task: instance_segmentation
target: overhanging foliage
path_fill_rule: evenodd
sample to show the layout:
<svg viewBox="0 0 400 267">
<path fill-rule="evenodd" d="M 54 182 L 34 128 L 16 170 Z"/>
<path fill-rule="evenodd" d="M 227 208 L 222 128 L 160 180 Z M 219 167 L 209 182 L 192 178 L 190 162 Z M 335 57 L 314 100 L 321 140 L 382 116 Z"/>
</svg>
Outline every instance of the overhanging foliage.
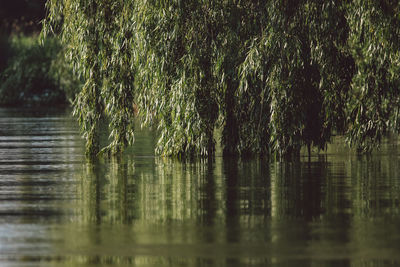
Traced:
<svg viewBox="0 0 400 267">
<path fill-rule="evenodd" d="M 102 118 L 109 118 L 112 143 L 104 150 L 118 152 L 134 140 L 134 118 L 136 113 L 146 125 L 157 125 L 160 132 L 157 153 L 165 155 L 194 154 L 212 154 L 215 146 L 214 130 L 222 127 L 222 146 L 226 154 L 244 154 L 248 153 L 288 155 L 297 154 L 302 146 L 324 148 L 334 133 L 347 134 L 349 143 L 364 151 L 378 144 L 382 137 L 390 131 L 398 132 L 400 46 L 400 8 L 397 1 L 352 0 L 344 1 L 337 0 L 323 1 L 307 0 L 287 1 L 269 0 L 265 1 L 159 0 L 84 0 L 48 0 L 49 15 L 45 22 L 44 33 L 57 32 L 67 47 L 67 57 L 87 82 L 75 102 L 75 113 L 78 117 L 87 141 L 88 154 L 97 154 L 100 150 L 98 139 L 99 124 Z"/>
</svg>

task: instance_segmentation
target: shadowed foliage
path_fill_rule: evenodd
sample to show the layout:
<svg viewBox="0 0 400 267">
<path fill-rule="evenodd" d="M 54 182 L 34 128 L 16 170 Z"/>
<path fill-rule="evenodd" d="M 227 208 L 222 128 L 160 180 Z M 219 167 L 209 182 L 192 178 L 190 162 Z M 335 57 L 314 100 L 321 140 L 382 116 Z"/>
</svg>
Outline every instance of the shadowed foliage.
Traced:
<svg viewBox="0 0 400 267">
<path fill-rule="evenodd" d="M 119 152 L 134 140 L 134 119 L 136 112 L 144 125 L 157 125 L 159 130 L 158 153 L 164 155 L 209 155 L 214 153 L 216 130 L 222 130 L 221 144 L 225 154 L 252 154 L 286 156 L 298 155 L 302 147 L 323 149 L 334 134 L 347 134 L 349 143 L 366 152 L 376 146 L 385 134 L 398 131 L 399 71 L 399 4 L 395 1 L 330 0 L 326 1 L 301 0 L 295 1 L 214 1 L 210 0 L 128 1 L 92 0 L 82 1 L 48 0 L 49 15 L 45 22 L 44 33 L 57 32 L 68 50 L 67 56 L 86 83 L 75 102 L 75 113 L 78 117 L 87 141 L 87 153 L 94 155 L 101 150 L 98 140 L 99 122 L 108 118 L 111 142 L 103 151 Z"/>
</svg>

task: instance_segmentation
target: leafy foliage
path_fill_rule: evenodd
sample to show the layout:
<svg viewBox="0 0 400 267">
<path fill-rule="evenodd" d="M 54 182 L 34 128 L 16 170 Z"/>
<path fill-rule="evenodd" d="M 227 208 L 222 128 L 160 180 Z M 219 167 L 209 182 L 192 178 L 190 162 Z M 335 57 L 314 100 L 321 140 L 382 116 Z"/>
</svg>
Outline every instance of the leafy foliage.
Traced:
<svg viewBox="0 0 400 267">
<path fill-rule="evenodd" d="M 349 23 L 351 29 L 349 40 L 350 49 L 357 66 L 357 71 L 353 78 L 353 98 L 349 108 L 350 117 L 353 122 L 349 130 L 349 141 L 355 144 L 360 151 L 368 151 L 380 142 L 383 136 L 390 131 L 398 132 L 399 128 L 398 119 L 399 112 L 400 64 L 400 18 L 398 14 L 400 10 L 400 4 L 395 1 L 354 1 L 349 7 L 348 11 Z"/>
<path fill-rule="evenodd" d="M 88 154 L 97 154 L 100 150 L 98 139 L 100 121 L 105 118 L 109 121 L 111 143 L 103 151 L 119 152 L 134 140 L 134 118 L 137 114 L 144 125 L 157 125 L 159 130 L 158 153 L 165 155 L 212 154 L 215 146 L 214 131 L 222 127 L 222 144 L 225 154 L 240 154 L 255 153 L 263 155 L 275 154 L 279 156 L 297 155 L 303 146 L 323 149 L 334 133 L 347 134 L 349 143 L 365 151 L 376 145 L 389 130 L 397 131 L 399 72 L 399 28 L 398 5 L 396 1 L 327 0 L 268 1 L 156 0 L 126 1 L 119 0 L 85 1 L 48 0 L 49 16 L 45 22 L 44 33 L 57 32 L 67 48 L 67 56 L 86 83 L 75 102 L 75 113 L 78 117 L 87 141 Z"/>
<path fill-rule="evenodd" d="M 80 82 L 73 77 L 70 67 L 61 60 L 60 55 L 62 48 L 57 40 L 53 38 L 47 39 L 41 46 L 37 37 L 12 36 L 4 42 L 4 46 L 1 52 L 7 52 L 7 56 L 5 62 L 5 68 L 0 73 L 0 105 L 16 105 L 25 106 L 60 103 L 65 104 L 67 99 L 65 98 L 73 99 L 75 94 L 79 87 Z"/>
</svg>

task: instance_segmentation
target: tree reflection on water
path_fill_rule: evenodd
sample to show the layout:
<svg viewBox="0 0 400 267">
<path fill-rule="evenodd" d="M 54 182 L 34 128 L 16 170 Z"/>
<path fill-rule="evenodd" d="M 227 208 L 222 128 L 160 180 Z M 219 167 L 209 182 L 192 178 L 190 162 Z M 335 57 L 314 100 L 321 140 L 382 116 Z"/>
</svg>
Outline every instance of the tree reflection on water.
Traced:
<svg viewBox="0 0 400 267">
<path fill-rule="evenodd" d="M 398 164 L 391 158 L 384 156 L 372 159 L 351 157 L 349 161 L 343 161 L 332 156 L 319 156 L 310 161 L 270 163 L 254 159 L 244 160 L 219 158 L 191 161 L 174 160 L 169 158 L 137 157 L 130 155 L 121 158 L 86 164 L 80 177 L 80 195 L 76 207 L 79 214 L 73 224 L 79 224 L 78 239 L 84 250 L 77 249 L 73 252 L 84 257 L 92 253 L 97 254 L 99 262 L 122 262 L 148 266 L 164 265 L 173 266 L 180 264 L 187 266 L 241 266 L 246 264 L 280 266 L 366 266 L 395 266 L 389 262 L 398 261 L 400 233 L 397 227 L 399 220 L 399 187 Z"/>
</svg>

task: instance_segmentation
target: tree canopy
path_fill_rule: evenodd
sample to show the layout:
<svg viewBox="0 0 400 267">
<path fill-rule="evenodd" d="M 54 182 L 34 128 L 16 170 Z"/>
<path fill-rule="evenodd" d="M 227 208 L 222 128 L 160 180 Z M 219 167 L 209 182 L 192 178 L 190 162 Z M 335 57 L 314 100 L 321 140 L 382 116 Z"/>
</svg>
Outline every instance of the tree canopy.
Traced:
<svg viewBox="0 0 400 267">
<path fill-rule="evenodd" d="M 362 151 L 367 151 L 379 144 L 382 137 L 391 132 L 398 132 L 400 64 L 400 3 L 389 0 L 330 0 L 326 1 L 306 0 L 279 1 L 275 0 L 255 0 L 251 1 L 181 0 L 48 0 L 48 16 L 44 24 L 44 34 L 53 32 L 59 35 L 67 49 L 66 57 L 86 82 L 74 103 L 74 113 L 78 116 L 87 144 L 87 153 L 99 154 L 99 137 L 100 122 L 105 118 L 109 123 L 111 143 L 103 151 L 119 152 L 134 140 L 134 119 L 137 115 L 143 125 L 157 125 L 159 132 L 157 152 L 163 155 L 196 154 L 206 155 L 213 153 L 215 146 L 215 129 L 222 129 L 221 144 L 225 154 L 297 155 L 302 146 L 324 148 L 334 134 L 346 134 L 349 143 Z"/>
</svg>

